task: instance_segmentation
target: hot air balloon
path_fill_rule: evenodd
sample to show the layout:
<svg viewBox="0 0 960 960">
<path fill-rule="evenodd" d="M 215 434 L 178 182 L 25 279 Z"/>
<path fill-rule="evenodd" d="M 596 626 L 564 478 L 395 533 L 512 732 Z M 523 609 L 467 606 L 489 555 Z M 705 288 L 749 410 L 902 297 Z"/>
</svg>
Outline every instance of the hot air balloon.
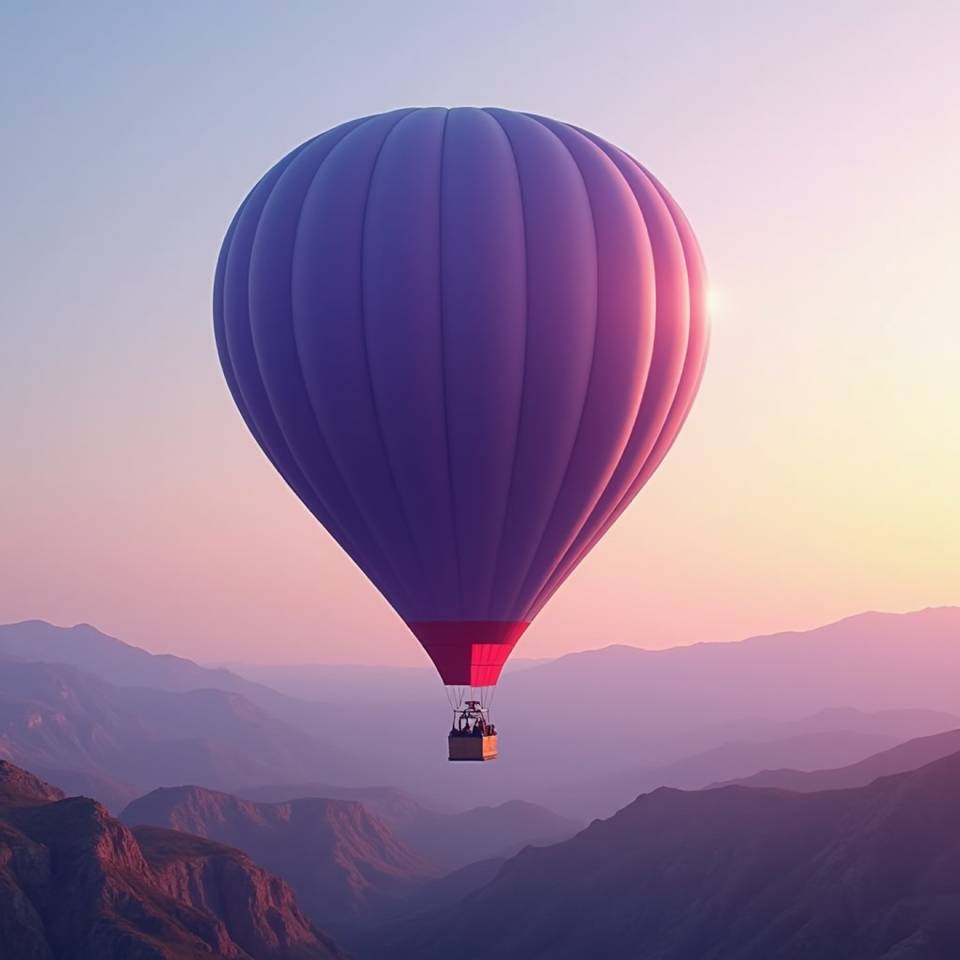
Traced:
<svg viewBox="0 0 960 960">
<path fill-rule="evenodd" d="M 244 200 L 227 231 L 216 271 L 214 305 L 216 341 L 225 379 L 248 429 L 287 484 L 386 598 L 425 649 L 448 689 L 455 720 L 449 737 L 450 759 L 488 759 L 497 753 L 488 700 L 508 656 L 537 613 L 643 487 L 672 445 L 690 409 L 703 372 L 708 340 L 704 269 L 695 236 L 681 210 L 657 179 L 628 154 L 588 131 L 544 117 L 498 109 L 406 108 L 341 124 L 301 144 L 270 169 Z"/>
</svg>

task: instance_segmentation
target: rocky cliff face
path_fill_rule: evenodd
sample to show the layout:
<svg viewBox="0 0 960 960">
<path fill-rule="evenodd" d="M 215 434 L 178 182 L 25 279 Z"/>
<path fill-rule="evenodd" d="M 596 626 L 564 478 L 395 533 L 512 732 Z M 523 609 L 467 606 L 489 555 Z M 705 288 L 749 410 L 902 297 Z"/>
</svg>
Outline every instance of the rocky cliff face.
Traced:
<svg viewBox="0 0 960 960">
<path fill-rule="evenodd" d="M 5 760 L 0 760 L 0 805 L 17 806 L 58 801 L 64 799 L 65 794 L 62 790 L 47 783 L 38 777 L 13 765 Z"/>
<path fill-rule="evenodd" d="M 61 792 L 8 763 L 0 769 L 0 955 L 18 960 L 192 960 L 214 956 L 234 960 L 317 960 L 341 956 L 334 945 L 311 927 L 300 912 L 287 885 L 264 871 L 238 851 L 165 831 L 155 831 L 138 838 L 97 803 L 85 798 L 61 799 Z"/>
<path fill-rule="evenodd" d="M 239 850 L 201 838 L 155 827 L 139 827 L 133 832 L 151 867 L 159 885 L 169 896 L 220 918 L 235 943 L 252 956 L 314 956 L 302 951 L 315 947 L 316 940 L 327 951 L 316 955 L 333 957 L 339 955 L 331 940 L 317 933 L 302 912 L 289 885 L 261 868 Z"/>
<path fill-rule="evenodd" d="M 159 789 L 132 803 L 121 815 L 126 824 L 165 827 L 239 847 L 261 864 L 289 881 L 305 911 L 315 922 L 337 929 L 343 924 L 364 922 L 381 915 L 437 872 L 396 838 L 388 826 L 356 801 L 304 798 L 282 803 L 258 803 L 204 788 L 191 786 Z"/>
</svg>

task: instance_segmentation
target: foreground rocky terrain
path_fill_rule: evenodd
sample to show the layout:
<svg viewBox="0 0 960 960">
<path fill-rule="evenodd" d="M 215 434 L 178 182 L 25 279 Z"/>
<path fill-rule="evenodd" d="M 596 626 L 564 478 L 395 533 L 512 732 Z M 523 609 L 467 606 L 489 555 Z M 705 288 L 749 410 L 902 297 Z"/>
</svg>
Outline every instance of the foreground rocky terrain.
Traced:
<svg viewBox="0 0 960 960">
<path fill-rule="evenodd" d="M 312 926 L 298 906 L 289 885 L 263 870 L 242 852 L 208 840 L 157 828 L 129 830 L 95 801 L 80 797 L 66 798 L 60 790 L 6 762 L 0 760 L 0 955 L 7 960 L 204 960 L 219 956 L 228 960 L 335 960 L 343 955 L 332 941 Z"/>
<path fill-rule="evenodd" d="M 195 787 L 156 791 L 131 805 L 125 826 L 92 799 L 64 797 L 59 789 L 6 762 L 0 765 L 0 954 L 6 960 L 190 960 L 217 956 L 237 960 L 307 960 L 344 957 L 340 948 L 312 925 L 319 917 L 356 960 L 427 960 L 449 956 L 519 960 L 646 957 L 675 960 L 940 960 L 960 956 L 960 752 L 909 772 L 883 777 L 859 788 L 804 792 L 734 785 L 697 791 L 662 788 L 641 796 L 610 819 L 595 822 L 569 840 L 477 862 L 445 875 L 399 841 L 387 824 L 355 801 L 314 798 L 263 804 Z M 907 750 L 919 758 L 931 749 L 926 737 Z M 291 886 L 254 861 L 283 872 Z"/>
</svg>

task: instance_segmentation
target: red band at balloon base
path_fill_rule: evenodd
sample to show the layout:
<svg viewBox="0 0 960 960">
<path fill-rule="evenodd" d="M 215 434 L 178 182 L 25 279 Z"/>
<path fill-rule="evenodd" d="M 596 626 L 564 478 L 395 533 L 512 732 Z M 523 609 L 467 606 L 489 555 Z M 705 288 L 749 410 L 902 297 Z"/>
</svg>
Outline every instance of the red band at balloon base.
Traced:
<svg viewBox="0 0 960 960">
<path fill-rule="evenodd" d="M 491 686 L 497 683 L 504 664 L 529 623 L 521 621 L 407 621 L 409 626 L 435 665 L 445 685 L 472 686 Z"/>
</svg>

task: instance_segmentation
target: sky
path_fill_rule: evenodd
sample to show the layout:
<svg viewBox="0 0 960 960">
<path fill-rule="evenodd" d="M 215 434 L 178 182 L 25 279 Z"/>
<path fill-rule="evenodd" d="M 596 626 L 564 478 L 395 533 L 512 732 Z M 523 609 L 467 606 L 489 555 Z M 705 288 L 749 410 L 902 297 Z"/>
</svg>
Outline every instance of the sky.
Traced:
<svg viewBox="0 0 960 960">
<path fill-rule="evenodd" d="M 493 105 L 535 111 L 588 127 L 632 153 L 663 180 L 695 226 L 710 273 L 714 317 L 711 353 L 700 394 L 682 435 L 653 480 L 530 628 L 516 654 L 537 658 L 614 643 L 659 647 L 810 627 L 866 609 L 899 610 L 960 603 L 960 122 L 960 4 L 944 2 L 742 3 L 448 3 L 8 4 L 0 15 L 0 482 L 0 622 L 40 617 L 62 625 L 85 621 L 137 645 L 206 661 L 424 663 L 426 659 L 399 619 L 272 470 L 235 412 L 215 357 L 210 304 L 213 267 L 227 223 L 254 181 L 295 144 L 346 119 L 408 105 Z"/>
</svg>

